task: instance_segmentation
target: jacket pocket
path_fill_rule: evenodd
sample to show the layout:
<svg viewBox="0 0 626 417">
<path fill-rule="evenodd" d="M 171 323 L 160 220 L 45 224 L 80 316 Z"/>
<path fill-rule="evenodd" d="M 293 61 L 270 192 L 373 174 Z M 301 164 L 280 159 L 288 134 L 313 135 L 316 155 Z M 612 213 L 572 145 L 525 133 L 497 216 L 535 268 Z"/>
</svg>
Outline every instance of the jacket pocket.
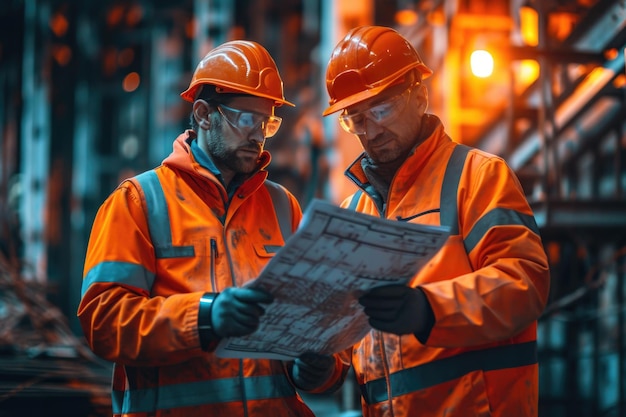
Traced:
<svg viewBox="0 0 626 417">
<path fill-rule="evenodd" d="M 259 258 L 270 258 L 274 256 L 281 248 L 283 246 L 276 245 L 264 244 L 258 243 L 254 245 L 255 252 Z"/>
</svg>

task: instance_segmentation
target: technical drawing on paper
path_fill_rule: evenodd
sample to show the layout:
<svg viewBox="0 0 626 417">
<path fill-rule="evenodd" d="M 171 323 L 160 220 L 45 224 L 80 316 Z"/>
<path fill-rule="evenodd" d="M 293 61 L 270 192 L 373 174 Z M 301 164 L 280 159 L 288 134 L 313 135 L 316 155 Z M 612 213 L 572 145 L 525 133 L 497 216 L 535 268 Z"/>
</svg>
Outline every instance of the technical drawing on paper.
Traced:
<svg viewBox="0 0 626 417">
<path fill-rule="evenodd" d="M 290 360 L 307 351 L 330 354 L 344 350 L 360 340 L 371 329 L 357 298 L 372 287 L 394 283 L 407 283 L 439 250 L 449 235 L 447 228 L 392 221 L 340 208 L 320 200 L 314 200 L 306 210 L 300 227 L 266 266 L 258 278 L 247 285 L 264 289 L 273 294 L 274 302 L 268 305 L 259 327 L 253 334 L 242 337 L 223 339 L 215 352 L 222 357 L 283 359 Z"/>
</svg>

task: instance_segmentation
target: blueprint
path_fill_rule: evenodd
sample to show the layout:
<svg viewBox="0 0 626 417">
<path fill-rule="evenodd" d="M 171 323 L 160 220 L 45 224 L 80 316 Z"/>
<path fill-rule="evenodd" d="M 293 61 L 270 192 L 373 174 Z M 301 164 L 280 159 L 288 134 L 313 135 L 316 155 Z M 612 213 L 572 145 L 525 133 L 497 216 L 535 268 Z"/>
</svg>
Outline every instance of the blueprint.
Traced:
<svg viewBox="0 0 626 417">
<path fill-rule="evenodd" d="M 250 335 L 222 340 L 215 351 L 218 356 L 233 358 L 259 358 L 291 360 L 306 352 L 332 354 L 352 346 L 368 333 L 371 328 L 357 298 L 373 287 L 390 284 L 406 284 L 437 253 L 448 237 L 448 228 L 388 220 L 341 208 L 320 200 L 314 200 L 308 206 L 298 229 L 268 263 L 258 278 L 246 285 L 261 288 L 273 294 L 275 300 L 267 306 L 258 329 Z"/>
</svg>

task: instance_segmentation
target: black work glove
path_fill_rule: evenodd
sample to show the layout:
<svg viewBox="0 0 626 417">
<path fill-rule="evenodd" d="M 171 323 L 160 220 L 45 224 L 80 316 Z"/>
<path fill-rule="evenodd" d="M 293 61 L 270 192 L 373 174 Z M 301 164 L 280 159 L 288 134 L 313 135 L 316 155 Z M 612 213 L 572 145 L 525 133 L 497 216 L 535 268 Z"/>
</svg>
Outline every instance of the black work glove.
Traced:
<svg viewBox="0 0 626 417">
<path fill-rule="evenodd" d="M 310 391 L 323 385 L 331 376 L 335 367 L 335 359 L 333 356 L 325 355 L 309 352 L 303 354 L 293 361 L 291 368 L 291 376 L 293 381 L 297 388 L 306 391 Z"/>
<path fill-rule="evenodd" d="M 428 335 L 434 323 L 434 315 L 427 299 L 423 292 L 419 289 L 400 284 L 393 284 L 374 288 L 359 298 L 359 302 L 364 308 L 364 312 L 369 318 L 369 322 L 372 327 L 382 331 L 399 335 L 408 334 L 415 334 L 421 341 L 423 335 Z"/>
<path fill-rule="evenodd" d="M 213 330 L 217 336 L 222 338 L 226 337 L 241 336 L 247 335 L 254 332 L 258 328 L 260 317 L 266 312 L 261 304 L 267 304 L 273 301 L 272 295 L 259 289 L 230 287 L 218 294 L 213 303 L 211 311 L 211 321 Z"/>
</svg>

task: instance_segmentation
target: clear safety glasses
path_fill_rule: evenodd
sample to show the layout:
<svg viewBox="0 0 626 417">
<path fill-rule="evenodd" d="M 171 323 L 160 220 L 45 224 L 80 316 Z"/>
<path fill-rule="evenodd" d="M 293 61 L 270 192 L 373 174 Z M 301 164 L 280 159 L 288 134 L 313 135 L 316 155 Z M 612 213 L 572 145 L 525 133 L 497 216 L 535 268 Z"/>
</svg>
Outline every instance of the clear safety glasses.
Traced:
<svg viewBox="0 0 626 417">
<path fill-rule="evenodd" d="M 275 135 L 281 126 L 282 118 L 277 116 L 264 114 L 251 111 L 238 110 L 224 105 L 225 104 L 218 104 L 217 107 L 219 112 L 232 127 L 248 134 L 256 129 L 261 128 L 265 138 L 269 138 Z"/>
<path fill-rule="evenodd" d="M 354 113 L 349 113 L 346 109 L 339 116 L 339 122 L 342 128 L 349 133 L 357 135 L 364 135 L 366 132 L 366 125 L 368 119 L 379 125 L 387 124 L 393 121 L 402 111 L 408 102 L 411 91 L 418 83 L 412 85 L 401 93 L 360 112 Z"/>
</svg>

